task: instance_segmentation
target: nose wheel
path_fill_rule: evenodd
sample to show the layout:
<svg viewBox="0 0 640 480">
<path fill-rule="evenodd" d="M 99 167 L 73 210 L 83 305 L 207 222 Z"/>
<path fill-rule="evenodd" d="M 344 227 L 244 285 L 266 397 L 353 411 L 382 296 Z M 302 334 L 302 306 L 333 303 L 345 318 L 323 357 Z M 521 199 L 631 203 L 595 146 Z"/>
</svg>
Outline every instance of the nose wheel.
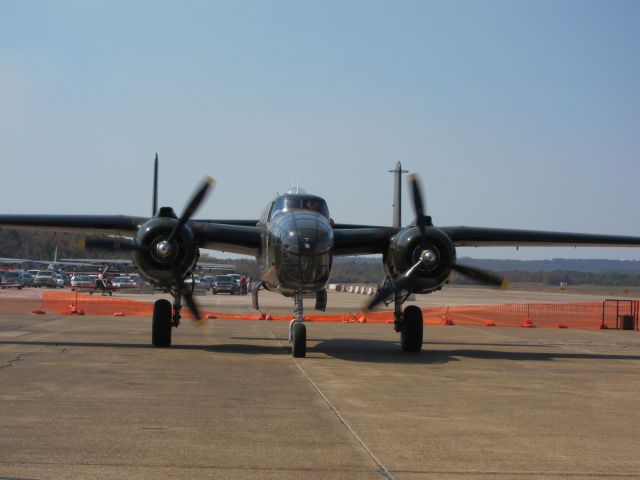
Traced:
<svg viewBox="0 0 640 480">
<path fill-rule="evenodd" d="M 298 322 L 294 320 L 292 327 L 291 337 L 292 351 L 292 356 L 298 358 L 305 357 L 306 353 L 306 327 L 304 323 Z"/>
<path fill-rule="evenodd" d="M 304 323 L 303 308 L 303 301 L 302 292 L 297 292 L 294 297 L 295 306 L 294 309 L 294 318 L 289 325 L 289 340 L 292 346 L 292 356 L 298 358 L 306 357 L 306 327 Z"/>
</svg>

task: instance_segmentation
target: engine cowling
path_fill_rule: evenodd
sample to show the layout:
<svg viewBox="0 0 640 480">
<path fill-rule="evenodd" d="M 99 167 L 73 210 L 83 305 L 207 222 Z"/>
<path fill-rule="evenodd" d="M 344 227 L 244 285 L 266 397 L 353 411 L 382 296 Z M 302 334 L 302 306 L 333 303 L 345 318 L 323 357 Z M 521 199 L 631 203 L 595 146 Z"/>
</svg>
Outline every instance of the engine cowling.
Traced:
<svg viewBox="0 0 640 480">
<path fill-rule="evenodd" d="M 179 221 L 175 216 L 157 217 L 149 220 L 140 228 L 134 240 L 133 261 L 141 274 L 148 280 L 163 286 L 170 286 L 190 272 L 195 264 L 198 256 L 198 250 L 193 232 L 187 224 L 182 225 L 173 237 L 168 239 Z"/>
<path fill-rule="evenodd" d="M 450 238 L 442 231 L 432 227 L 426 228 L 424 236 L 421 236 L 418 226 L 412 226 L 400 230 L 395 236 L 391 238 L 389 248 L 384 258 L 385 271 L 389 278 L 394 279 L 403 274 L 416 265 L 422 259 L 428 258 L 428 261 L 423 261 L 412 274 L 410 280 L 402 287 L 413 293 L 429 293 L 440 289 L 448 279 L 451 271 L 451 265 L 455 264 L 456 256 L 456 250 Z"/>
</svg>

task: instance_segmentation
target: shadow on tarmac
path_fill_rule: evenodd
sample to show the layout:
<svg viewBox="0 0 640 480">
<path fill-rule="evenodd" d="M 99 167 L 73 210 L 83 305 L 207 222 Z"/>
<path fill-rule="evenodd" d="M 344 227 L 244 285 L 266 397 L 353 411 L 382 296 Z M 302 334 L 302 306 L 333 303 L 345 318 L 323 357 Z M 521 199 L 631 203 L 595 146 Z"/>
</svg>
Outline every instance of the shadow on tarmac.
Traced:
<svg viewBox="0 0 640 480">
<path fill-rule="evenodd" d="M 355 339 L 333 339 L 319 342 L 314 348 L 308 349 L 309 352 L 320 352 L 333 357 L 351 361 L 374 363 L 429 364 L 446 363 L 453 361 L 460 361 L 465 358 L 492 360 L 531 361 L 551 361 L 565 359 L 596 360 L 640 360 L 640 355 L 601 354 L 578 352 L 565 352 L 557 351 L 533 352 L 527 349 L 544 347 L 549 348 L 558 348 L 550 345 L 475 343 L 469 345 L 490 347 L 493 349 L 465 348 L 439 349 L 430 349 L 430 345 L 437 346 L 438 342 L 425 342 L 421 354 L 401 352 L 398 342 Z M 498 350 L 494 348 L 510 348 L 510 350 Z M 513 346 L 523 350 L 512 350 Z M 464 345 L 462 344 L 447 344 L 451 345 Z"/>
<path fill-rule="evenodd" d="M 206 351 L 214 353 L 264 354 L 281 354 L 286 353 L 286 349 L 279 345 L 230 344 L 210 345 L 186 345 L 174 344 L 167 348 L 155 347 L 150 344 L 115 343 L 101 342 L 83 342 L 61 341 L 31 341 L 1 340 L 0 345 L 23 345 L 36 346 L 59 347 L 79 347 L 102 348 L 143 349 L 162 351 L 181 350 Z"/>
<path fill-rule="evenodd" d="M 398 342 L 379 340 L 349 339 L 320 340 L 317 344 L 308 346 L 309 361 L 322 360 L 321 356 L 314 358 L 314 354 L 324 354 L 330 357 L 349 361 L 373 363 L 422 364 L 443 364 L 452 361 L 460 361 L 466 358 L 490 360 L 531 361 L 548 361 L 568 359 L 591 360 L 640 360 L 640 355 L 601 354 L 578 352 L 531 352 L 523 349 L 541 347 L 537 345 L 481 343 L 470 345 L 511 349 L 505 350 L 470 348 L 430 349 L 430 343 L 426 341 L 420 354 L 401 352 Z M 1 340 L 0 345 L 18 345 L 57 347 L 113 348 L 132 349 L 204 351 L 212 353 L 258 354 L 283 354 L 289 351 L 289 347 L 278 344 L 270 345 L 260 345 L 239 343 L 208 345 L 173 345 L 167 349 L 157 348 L 149 344 L 93 342 L 30 341 L 10 340 Z M 522 348 L 514 352 L 513 347 Z"/>
</svg>

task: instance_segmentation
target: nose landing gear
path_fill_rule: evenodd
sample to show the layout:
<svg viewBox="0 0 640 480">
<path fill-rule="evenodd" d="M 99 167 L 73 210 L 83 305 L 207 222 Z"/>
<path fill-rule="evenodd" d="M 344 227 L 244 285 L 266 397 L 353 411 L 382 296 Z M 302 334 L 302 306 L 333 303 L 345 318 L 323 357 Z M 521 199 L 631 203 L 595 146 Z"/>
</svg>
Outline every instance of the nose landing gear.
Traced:
<svg viewBox="0 0 640 480">
<path fill-rule="evenodd" d="M 306 357 L 306 327 L 304 323 L 303 308 L 303 299 L 302 292 L 298 291 L 295 295 L 294 300 L 295 304 L 294 311 L 294 318 L 289 325 L 289 341 L 292 346 L 292 356 L 298 358 Z"/>
</svg>

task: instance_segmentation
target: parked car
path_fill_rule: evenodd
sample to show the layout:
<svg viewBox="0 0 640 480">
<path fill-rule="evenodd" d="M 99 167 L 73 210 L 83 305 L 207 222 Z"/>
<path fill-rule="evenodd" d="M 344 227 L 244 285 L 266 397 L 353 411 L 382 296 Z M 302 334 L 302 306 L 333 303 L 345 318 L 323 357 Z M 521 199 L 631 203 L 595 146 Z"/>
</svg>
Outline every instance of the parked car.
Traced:
<svg viewBox="0 0 640 480">
<path fill-rule="evenodd" d="M 9 288 L 13 288 L 22 289 L 24 285 L 21 276 L 21 272 L 17 271 L 0 271 L 0 286 L 2 289 Z"/>
<path fill-rule="evenodd" d="M 212 294 L 224 293 L 235 294 L 237 291 L 237 286 L 234 279 L 228 275 L 216 275 L 212 287 Z"/>
<path fill-rule="evenodd" d="M 56 280 L 56 287 L 59 288 L 64 288 L 65 284 L 65 280 L 64 276 L 59 273 L 57 273 L 55 274 Z"/>
<path fill-rule="evenodd" d="M 21 275 L 22 281 L 24 286 L 28 286 L 31 287 L 33 283 L 34 276 L 31 274 L 27 272 L 22 272 Z"/>
<path fill-rule="evenodd" d="M 70 285 L 70 276 L 68 273 L 60 271 L 59 270 L 56 274 L 63 279 L 63 286 L 67 286 Z"/>
<path fill-rule="evenodd" d="M 132 286 L 137 288 L 141 287 L 147 283 L 141 276 L 140 274 L 136 273 L 131 273 L 133 274 L 129 274 L 128 278 L 130 279 Z"/>
<path fill-rule="evenodd" d="M 202 293 L 206 293 L 207 288 L 207 284 L 201 282 L 201 279 L 199 275 L 191 275 L 185 279 L 184 284 L 185 288 L 189 289 L 193 289 L 194 292 Z"/>
<path fill-rule="evenodd" d="M 206 289 L 209 290 L 213 288 L 213 284 L 215 280 L 215 276 L 211 275 L 207 275 L 209 276 L 205 276 L 201 279 L 201 283 L 204 284 Z"/>
<path fill-rule="evenodd" d="M 130 278 L 120 276 L 122 277 L 117 277 L 112 280 L 112 283 L 115 288 L 118 289 L 133 288 L 134 286 Z"/>
<path fill-rule="evenodd" d="M 57 288 L 57 277 L 54 271 L 47 270 L 42 270 L 37 273 L 34 279 L 33 284 L 34 287 L 42 287 Z"/>
<path fill-rule="evenodd" d="M 70 283 L 72 288 L 91 288 L 95 287 L 95 280 L 88 275 L 76 275 L 71 277 Z"/>
</svg>

